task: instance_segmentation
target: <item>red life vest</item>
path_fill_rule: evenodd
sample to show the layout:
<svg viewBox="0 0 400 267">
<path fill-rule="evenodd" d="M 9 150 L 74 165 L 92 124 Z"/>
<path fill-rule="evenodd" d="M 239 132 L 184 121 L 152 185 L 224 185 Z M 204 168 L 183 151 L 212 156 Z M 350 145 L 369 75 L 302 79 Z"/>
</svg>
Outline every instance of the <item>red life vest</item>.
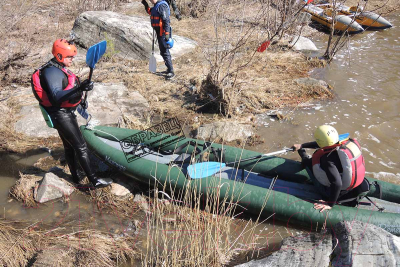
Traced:
<svg viewBox="0 0 400 267">
<path fill-rule="evenodd" d="M 320 160 L 323 155 L 330 153 L 336 150 L 338 154 L 342 167 L 344 173 L 341 173 L 342 181 L 342 186 L 341 190 L 350 190 L 358 186 L 363 182 L 365 174 L 365 166 L 364 159 L 361 152 L 361 148 L 359 144 L 356 139 L 348 139 L 338 144 L 318 149 L 312 156 L 312 167 L 314 175 L 321 184 L 329 187 L 330 183 L 325 172 L 320 165 Z"/>
<path fill-rule="evenodd" d="M 31 79 L 32 90 L 36 98 L 42 106 L 49 107 L 53 106 L 50 100 L 49 99 L 47 92 L 43 89 L 40 83 L 40 71 L 46 67 L 50 65 L 54 65 L 54 63 L 48 62 L 34 72 Z M 68 79 L 68 83 L 67 87 L 62 90 L 69 90 L 79 85 L 79 80 L 76 75 L 75 75 L 69 70 L 65 68 L 60 68 L 60 70 L 64 72 L 67 75 Z M 67 101 L 62 102 L 60 106 L 64 108 L 73 107 L 77 106 L 81 101 L 81 100 L 75 103 L 70 103 L 69 100 L 65 100 Z M 59 66 L 54 66 L 57 67 Z"/>
</svg>

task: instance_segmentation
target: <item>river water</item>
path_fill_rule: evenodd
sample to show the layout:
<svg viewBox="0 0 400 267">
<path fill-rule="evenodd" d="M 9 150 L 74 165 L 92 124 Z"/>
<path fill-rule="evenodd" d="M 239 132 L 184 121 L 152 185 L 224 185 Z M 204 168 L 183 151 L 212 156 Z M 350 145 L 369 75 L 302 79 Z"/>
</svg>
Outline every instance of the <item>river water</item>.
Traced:
<svg viewBox="0 0 400 267">
<path fill-rule="evenodd" d="M 358 138 L 363 148 L 368 176 L 393 182 L 400 183 L 400 168 L 399 164 L 400 156 L 400 121 L 398 104 L 400 99 L 400 64 L 399 60 L 400 42 L 399 14 L 387 17 L 395 26 L 391 29 L 379 31 L 369 31 L 353 36 L 348 49 L 341 50 L 329 67 L 314 70 L 310 73 L 311 77 L 324 80 L 333 86 L 336 95 L 333 100 L 322 102 L 314 102 L 293 110 L 283 110 L 292 119 L 285 121 L 277 121 L 267 116 L 260 116 L 260 120 L 264 126 L 259 127 L 258 132 L 266 141 L 263 145 L 248 148 L 262 152 L 278 150 L 296 143 L 308 142 L 313 140 L 313 132 L 316 127 L 323 124 L 329 124 L 337 128 L 340 133 L 349 133 L 354 137 Z M 26 208 L 20 203 L 8 197 L 8 190 L 15 182 L 18 177 L 18 171 L 33 165 L 39 157 L 49 156 L 46 152 L 28 155 L 4 154 L 0 156 L 1 163 L 0 172 L 0 211 L 5 219 L 32 221 L 44 220 L 49 223 L 59 222 L 67 210 L 69 220 L 86 220 L 97 216 L 88 211 L 88 216 L 82 218 L 83 210 L 92 210 L 91 204 L 78 196 L 73 197 L 68 207 L 61 203 L 42 206 L 38 209 Z M 107 218 L 101 218 L 102 223 L 92 225 L 113 232 L 121 222 L 113 220 L 112 215 Z M 287 229 L 283 226 L 266 224 L 260 225 L 260 229 L 270 228 L 281 233 L 281 238 L 290 235 L 290 231 L 298 233 L 296 229 Z M 323 36 L 313 40 L 319 49 L 322 56 L 327 40 L 327 35 Z M 299 159 L 295 153 L 282 156 L 294 159 Z M 271 243 L 279 243 L 280 239 Z"/>
<path fill-rule="evenodd" d="M 312 141 L 315 128 L 323 124 L 329 124 L 335 127 L 339 133 L 348 133 L 358 139 L 363 149 L 368 175 L 380 179 L 400 183 L 400 118 L 399 114 L 400 94 L 400 38 L 399 15 L 387 16 L 394 26 L 389 29 L 378 31 L 369 31 L 352 36 L 350 45 L 342 50 L 328 67 L 321 69 L 315 69 L 309 75 L 314 78 L 324 80 L 334 87 L 335 96 L 334 100 L 323 102 L 313 102 L 312 105 L 284 112 L 290 114 L 291 120 L 278 122 L 264 117 L 263 121 L 266 126 L 260 127 L 259 132 L 264 139 L 269 141 L 257 149 L 264 152 L 278 150 L 285 146 Z M 313 40 L 320 51 L 319 56 L 326 50 L 327 34 Z M 297 154 L 284 155 L 284 157 L 299 159 Z"/>
</svg>

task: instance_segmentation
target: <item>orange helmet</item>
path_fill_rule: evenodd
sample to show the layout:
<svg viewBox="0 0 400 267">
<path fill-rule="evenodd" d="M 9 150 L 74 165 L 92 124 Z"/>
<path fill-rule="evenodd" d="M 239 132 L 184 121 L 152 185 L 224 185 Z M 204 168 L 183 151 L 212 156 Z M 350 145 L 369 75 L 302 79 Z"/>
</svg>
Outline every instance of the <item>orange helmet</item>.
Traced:
<svg viewBox="0 0 400 267">
<path fill-rule="evenodd" d="M 64 39 L 59 39 L 54 42 L 52 50 L 52 53 L 58 62 L 63 63 L 65 57 L 74 56 L 77 54 L 77 49 L 75 45 L 74 45 L 72 41 L 68 41 Z"/>
</svg>

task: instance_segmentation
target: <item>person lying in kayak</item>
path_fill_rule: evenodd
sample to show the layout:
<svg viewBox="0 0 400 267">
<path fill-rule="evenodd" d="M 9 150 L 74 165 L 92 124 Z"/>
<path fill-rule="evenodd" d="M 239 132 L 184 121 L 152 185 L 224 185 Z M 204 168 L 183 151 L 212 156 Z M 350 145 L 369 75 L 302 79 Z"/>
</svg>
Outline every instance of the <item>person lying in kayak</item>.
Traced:
<svg viewBox="0 0 400 267">
<path fill-rule="evenodd" d="M 46 111 L 50 118 L 54 128 L 57 129 L 64 146 L 65 157 L 71 173 L 74 182 L 79 183 L 80 179 L 78 169 L 78 163 L 82 167 L 93 186 L 97 188 L 107 186 L 112 183 L 112 180 L 107 178 L 97 178 L 90 166 L 88 150 L 86 143 L 79 129 L 75 113 L 76 107 L 82 102 L 82 91 L 89 91 L 93 89 L 93 82 L 86 80 L 80 83 L 78 78 L 67 68 L 71 66 L 74 58 L 77 54 L 77 48 L 73 43 L 64 39 L 59 39 L 54 42 L 52 50 L 54 58 L 36 70 L 32 76 L 32 90 L 41 107 Z"/>
<path fill-rule="evenodd" d="M 320 203 L 315 203 L 313 207 L 321 212 L 331 209 L 334 205 L 352 195 L 358 191 L 363 183 L 365 174 L 365 166 L 364 159 L 361 153 L 361 148 L 356 139 L 349 138 L 347 133 L 345 140 L 340 140 L 338 133 L 334 127 L 327 125 L 322 125 L 317 128 L 314 135 L 316 141 L 302 144 L 295 144 L 291 147 L 299 153 L 304 167 L 308 167 L 314 173 L 313 182 L 324 198 Z M 305 150 L 306 148 L 313 149 L 317 149 L 310 158 Z"/>
</svg>

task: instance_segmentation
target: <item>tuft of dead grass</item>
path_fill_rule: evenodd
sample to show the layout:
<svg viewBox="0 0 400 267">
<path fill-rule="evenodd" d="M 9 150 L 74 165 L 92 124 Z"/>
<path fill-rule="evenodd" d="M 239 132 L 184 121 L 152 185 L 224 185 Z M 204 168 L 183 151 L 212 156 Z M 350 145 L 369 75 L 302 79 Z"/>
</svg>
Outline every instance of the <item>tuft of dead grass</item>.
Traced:
<svg viewBox="0 0 400 267">
<path fill-rule="evenodd" d="M 37 227 L 37 223 L 24 227 L 15 227 L 19 224 L 15 222 L 6 222 L 0 218 L 0 249 L 1 253 L 0 262 L 3 266 L 26 266 L 29 262 L 35 266 L 114 266 L 119 263 L 127 262 L 138 257 L 138 253 L 134 250 L 136 240 L 130 236 L 122 237 L 117 240 L 110 236 L 99 231 L 90 229 L 75 232 L 55 234 L 51 231 Z M 56 231 L 58 229 L 51 229 Z"/>
<path fill-rule="evenodd" d="M 223 185 L 223 179 L 217 179 L 212 183 L 210 183 L 206 193 L 197 193 L 196 183 L 189 183 L 182 191 L 170 185 L 165 184 L 162 191 L 154 187 L 154 197 L 149 197 L 150 203 L 150 215 L 146 225 L 146 229 L 148 233 L 146 245 L 146 253 L 142 259 L 142 266 L 225 266 L 231 263 L 240 252 L 246 251 L 251 254 L 256 254 L 264 236 L 263 230 L 256 232 L 257 227 L 269 219 L 267 218 L 261 221 L 259 216 L 256 220 L 243 220 L 236 218 L 240 214 L 239 202 L 233 200 L 233 194 L 237 195 L 239 199 L 243 197 L 240 190 L 234 186 L 232 195 L 227 194 L 221 197 L 219 188 Z M 264 206 L 268 200 L 272 191 L 267 190 L 264 201 Z M 167 190 L 171 195 L 166 194 Z"/>
<path fill-rule="evenodd" d="M 33 174 L 29 175 L 20 173 L 20 179 L 17 180 L 15 185 L 10 189 L 10 195 L 16 199 L 17 200 L 23 202 L 26 207 L 33 207 L 37 205 L 37 204 L 34 199 L 34 189 L 39 181 L 44 177 L 41 175 L 35 175 Z"/>
</svg>

